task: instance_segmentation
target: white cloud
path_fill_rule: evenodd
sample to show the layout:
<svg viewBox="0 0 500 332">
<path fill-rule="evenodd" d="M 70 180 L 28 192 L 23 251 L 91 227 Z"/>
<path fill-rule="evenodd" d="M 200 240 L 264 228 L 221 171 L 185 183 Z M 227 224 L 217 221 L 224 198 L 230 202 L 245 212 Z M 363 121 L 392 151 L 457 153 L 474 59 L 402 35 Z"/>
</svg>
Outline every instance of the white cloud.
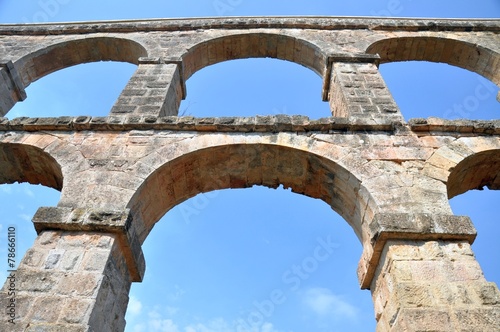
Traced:
<svg viewBox="0 0 500 332">
<path fill-rule="evenodd" d="M 206 324 L 199 323 L 194 325 L 190 325 L 185 328 L 185 332 L 227 332 L 232 331 L 232 330 L 229 323 L 228 323 L 223 319 L 219 318 L 211 321 Z"/>
<path fill-rule="evenodd" d="M 138 323 L 140 324 L 135 324 L 132 329 L 133 332 L 146 332 L 147 330 L 147 326 L 143 323 Z"/>
<path fill-rule="evenodd" d="M 261 332 L 280 332 L 276 330 L 275 330 L 273 326 L 273 324 L 269 323 L 264 323 L 261 329 Z"/>
<path fill-rule="evenodd" d="M 167 306 L 165 312 L 166 310 L 167 315 L 169 316 L 173 316 L 178 313 L 179 309 L 179 308 L 174 307 L 170 306 Z"/>
<path fill-rule="evenodd" d="M 244 329 L 242 330 L 240 325 L 236 323 L 231 323 L 221 318 L 217 318 L 212 320 L 206 324 L 200 323 L 190 325 L 185 328 L 185 332 L 236 332 L 234 331 L 243 332 L 281 332 L 274 328 L 273 324 L 267 322 L 263 324 L 259 327 L 254 327 L 250 329 L 252 330 Z"/>
<path fill-rule="evenodd" d="M 11 194 L 12 192 L 12 187 L 8 185 L 1 185 L 0 188 L 1 189 L 3 193 L 7 194 Z"/>
<path fill-rule="evenodd" d="M 138 323 L 133 326 L 133 331 L 136 332 L 180 332 L 178 326 L 170 319 L 165 319 L 155 310 L 152 311 L 147 314 L 147 321 Z M 142 305 L 139 301 L 135 299 L 132 301 L 133 297 L 132 297 L 129 305 L 129 310 L 135 310 L 130 307 L 131 303 L 136 305 L 135 311 L 136 310 L 142 311 Z M 130 313 L 134 314 L 133 312 Z"/>
<path fill-rule="evenodd" d="M 266 322 L 260 326 L 251 328 L 251 330 L 245 329 L 242 330 L 238 322 L 231 322 L 221 318 L 216 318 L 208 321 L 202 322 L 183 324 L 174 321 L 173 319 L 162 316 L 160 308 L 156 307 L 146 315 L 147 321 L 138 322 L 133 326 L 132 331 L 137 332 L 281 332 L 274 328 L 273 324 Z M 133 301 L 131 296 L 131 300 L 129 306 L 129 310 L 135 310 L 130 306 L 134 303 L 141 303 L 135 299 Z M 176 313 L 178 308 L 172 308 Z M 171 310 L 167 307 L 167 313 Z"/>
<path fill-rule="evenodd" d="M 30 222 L 32 221 L 32 216 L 31 216 L 27 214 L 19 214 L 18 217 L 23 220 Z"/>
<path fill-rule="evenodd" d="M 28 197 L 33 197 L 36 195 L 28 188 L 24 188 L 24 191 L 25 195 L 30 196 Z"/>
<path fill-rule="evenodd" d="M 136 297 L 132 296 L 129 298 L 128 310 L 133 316 L 138 315 L 141 313 L 142 309 L 142 304 Z"/>
<path fill-rule="evenodd" d="M 354 319 L 357 314 L 357 309 L 339 296 L 332 293 L 329 289 L 321 288 L 311 288 L 304 293 L 303 301 L 307 307 L 320 317 L 325 317 L 323 318 L 331 317 L 339 319 Z"/>
<path fill-rule="evenodd" d="M 153 322 L 153 325 L 154 331 L 167 332 L 179 332 L 179 330 L 177 326 L 173 321 L 169 319 L 164 319 L 166 320 L 161 320 Z"/>
<path fill-rule="evenodd" d="M 171 300 L 173 301 L 177 301 L 181 299 L 184 294 L 186 293 L 184 289 L 182 289 L 178 284 L 174 285 L 175 291 L 169 295 Z"/>
</svg>

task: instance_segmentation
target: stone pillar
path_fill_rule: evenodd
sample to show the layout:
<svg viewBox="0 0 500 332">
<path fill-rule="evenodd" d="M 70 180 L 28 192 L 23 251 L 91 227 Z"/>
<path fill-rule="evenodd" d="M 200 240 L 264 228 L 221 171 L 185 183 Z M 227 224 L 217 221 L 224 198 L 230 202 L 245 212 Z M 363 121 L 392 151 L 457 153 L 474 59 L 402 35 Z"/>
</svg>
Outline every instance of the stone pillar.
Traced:
<svg viewBox="0 0 500 332">
<path fill-rule="evenodd" d="M 140 58 L 138 68 L 122 92 L 111 111 L 111 115 L 143 115 L 162 116 L 177 115 L 179 106 L 181 101 L 185 96 L 185 90 L 184 83 L 182 79 L 182 61 L 165 61 L 159 58 Z"/>
<path fill-rule="evenodd" d="M 333 117 L 350 117 L 374 119 L 387 118 L 390 120 L 402 121 L 401 113 L 383 79 L 375 63 L 376 59 L 358 59 L 354 58 L 347 62 L 333 58 L 328 61 L 334 61 L 329 65 L 331 73 L 328 89 L 324 88 L 324 93 L 328 90 L 328 98 Z M 356 61 L 365 61 L 363 62 L 354 62 Z"/>
<path fill-rule="evenodd" d="M 499 331 L 498 322 L 500 318 L 500 292 L 495 284 L 486 281 L 468 242 L 458 241 L 425 241 L 391 240 L 386 243 L 371 289 L 377 322 L 377 331 L 483 331 Z"/>
<path fill-rule="evenodd" d="M 128 302 L 128 295 L 132 281 L 141 281 L 144 271 L 144 264 L 142 254 L 134 237 L 129 211 L 95 211 L 87 209 L 52 208 L 40 208 L 34 218 L 35 227 L 39 234 L 32 248 L 26 253 L 12 279 L 7 281 L 1 292 L 0 305 L 5 309 L 15 298 L 15 312 L 12 323 L 5 319 L 0 320 L 0 331 L 123 331 L 125 326 L 125 314 Z M 8 295 L 13 282 L 16 294 Z"/>
<path fill-rule="evenodd" d="M 0 116 L 3 116 L 14 106 L 17 101 L 21 101 L 26 99 L 26 93 L 24 89 L 24 86 L 20 78 L 16 69 L 11 61 L 0 61 Z"/>
<path fill-rule="evenodd" d="M 369 226 L 369 236 L 364 245 L 364 252 L 358 268 L 358 273 L 362 288 L 369 288 L 372 293 L 377 323 L 377 331 L 408 331 L 495 331 L 500 317 L 500 293 L 496 285 L 486 281 L 470 247 L 476 236 L 476 232 L 469 218 L 451 215 L 386 213 L 375 215 Z"/>
</svg>

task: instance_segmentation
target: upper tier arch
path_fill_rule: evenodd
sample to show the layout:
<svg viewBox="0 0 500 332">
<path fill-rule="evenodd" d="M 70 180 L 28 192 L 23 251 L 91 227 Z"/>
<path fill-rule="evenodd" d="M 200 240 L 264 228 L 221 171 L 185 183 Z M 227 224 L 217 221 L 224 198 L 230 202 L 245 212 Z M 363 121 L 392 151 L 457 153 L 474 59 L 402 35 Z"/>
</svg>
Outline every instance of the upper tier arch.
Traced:
<svg viewBox="0 0 500 332">
<path fill-rule="evenodd" d="M 445 63 L 463 68 L 472 71 L 489 79 L 496 84 L 500 86 L 500 54 L 489 48 L 463 40 L 442 37 L 420 36 L 401 36 L 403 37 L 384 38 L 373 43 L 367 48 L 366 52 L 372 54 L 379 54 L 381 63 L 401 61 L 409 61 L 413 60 Z"/>
<path fill-rule="evenodd" d="M 15 63 L 22 81 L 25 87 L 44 76 L 56 71 L 75 65 L 92 62 L 103 61 L 111 61 L 126 62 L 134 64 L 138 64 L 139 58 L 148 56 L 145 48 L 137 42 L 129 39 L 106 36 L 108 37 L 95 36 L 97 37 L 71 39 L 64 41 L 55 43 L 32 52 L 25 56 Z"/>
<path fill-rule="evenodd" d="M 290 61 L 304 66 L 312 70 L 322 77 L 325 69 L 326 61 L 326 57 L 319 47 L 312 43 L 300 38 L 293 37 L 288 35 L 265 32 L 250 32 L 248 33 L 233 33 L 219 37 L 202 41 L 189 48 L 182 56 L 184 68 L 184 75 L 186 80 L 199 70 L 210 65 L 229 60 L 249 58 L 273 58 Z"/>
</svg>

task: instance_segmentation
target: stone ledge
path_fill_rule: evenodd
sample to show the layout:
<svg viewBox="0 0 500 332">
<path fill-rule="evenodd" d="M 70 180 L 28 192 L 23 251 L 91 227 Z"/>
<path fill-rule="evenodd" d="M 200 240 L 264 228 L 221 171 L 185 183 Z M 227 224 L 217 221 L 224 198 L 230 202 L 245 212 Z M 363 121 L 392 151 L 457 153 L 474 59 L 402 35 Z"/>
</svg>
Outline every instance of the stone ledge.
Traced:
<svg viewBox="0 0 500 332">
<path fill-rule="evenodd" d="M 287 29 L 344 30 L 351 30 L 368 29 L 372 30 L 401 31 L 500 31 L 499 19 L 441 19 L 407 18 L 363 17 L 299 16 L 284 16 L 282 17 L 216 17 L 142 20 L 102 21 L 63 23 L 27 24 L 0 24 L 0 34 L 7 35 L 41 35 L 76 34 L 126 32 L 169 31 L 194 31 L 202 29 L 253 29 L 266 28 Z"/>
<path fill-rule="evenodd" d="M 84 131 L 88 130 L 99 131 L 155 130 L 215 132 L 311 132 L 348 131 L 352 132 L 361 131 L 387 131 L 391 132 L 402 125 L 402 122 L 391 117 L 378 114 L 371 117 L 361 116 L 348 118 L 340 117 L 327 117 L 311 121 L 307 116 L 278 114 L 278 115 L 247 117 L 213 117 L 169 116 L 159 117 L 148 115 L 113 116 L 99 117 L 81 116 L 73 117 L 65 116 L 54 118 L 37 118 L 21 117 L 10 120 L 0 117 L 0 131 L 26 131 L 30 132 L 43 131 Z M 409 128 L 418 135 L 427 135 L 433 133 L 444 133 L 458 136 L 469 135 L 500 135 L 500 120 L 485 121 L 481 120 L 447 120 L 439 118 L 415 118 L 408 121 Z"/>
<path fill-rule="evenodd" d="M 126 116 L 91 117 L 87 116 L 48 118 L 35 118 L 21 117 L 10 120 L 0 117 L 0 131 L 26 131 L 30 132 L 43 131 L 83 131 L 87 130 L 98 131 L 154 130 L 190 131 L 209 132 L 302 132 L 357 131 L 393 131 L 395 127 L 401 125 L 400 121 L 395 122 L 389 117 L 379 115 L 375 118 L 353 118 L 329 117 L 311 121 L 307 116 L 293 115 L 281 115 L 246 117 L 225 117 L 199 118 L 187 116 L 178 117 L 174 116 L 157 117 L 144 115 L 140 116 Z"/>
<path fill-rule="evenodd" d="M 462 134 L 471 134 L 494 135 L 500 135 L 500 120 L 493 120 L 489 121 L 485 120 L 470 120 L 464 119 L 450 120 L 434 117 L 430 117 L 426 119 L 420 118 L 409 119 L 408 123 L 412 131 L 418 134 L 422 133 L 425 134 L 433 132 L 453 133 Z"/>
<path fill-rule="evenodd" d="M 376 214 L 369 227 L 371 235 L 370 244 L 366 244 L 358 268 L 358 277 L 362 289 L 369 289 L 379 263 L 382 252 L 388 240 L 405 240 L 434 241 L 438 240 L 457 241 L 466 241 L 472 244 L 476 237 L 477 233 L 469 217 L 463 216 L 445 215 L 396 213 L 394 214 Z"/>
<path fill-rule="evenodd" d="M 144 276 L 145 270 L 145 261 L 140 243 L 132 225 L 132 216 L 129 210 L 119 211 L 110 211 L 79 208 L 49 207 L 42 207 L 38 209 L 33 218 L 33 223 L 38 234 L 45 230 L 58 230 L 78 232 L 99 232 L 116 234 L 118 239 L 119 244 L 126 261 L 132 281 L 137 282 L 141 282 Z"/>
</svg>

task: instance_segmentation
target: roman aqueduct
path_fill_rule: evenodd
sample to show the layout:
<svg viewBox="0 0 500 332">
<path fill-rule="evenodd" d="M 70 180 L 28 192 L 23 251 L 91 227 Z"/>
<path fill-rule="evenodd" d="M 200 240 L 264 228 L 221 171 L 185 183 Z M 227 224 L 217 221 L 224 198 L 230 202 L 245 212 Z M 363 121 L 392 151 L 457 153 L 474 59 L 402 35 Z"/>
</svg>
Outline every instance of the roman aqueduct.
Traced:
<svg viewBox="0 0 500 332">
<path fill-rule="evenodd" d="M 357 272 L 361 288 L 371 290 L 378 331 L 500 331 L 500 292 L 494 283 L 486 281 L 470 247 L 477 233 L 469 217 L 452 215 L 448 199 L 475 188 L 500 189 L 500 121 L 480 121 L 428 119 L 404 119 L 377 69 L 380 63 L 409 60 L 443 62 L 473 71 L 500 85 L 500 20 L 448 20 L 310 17 L 306 18 L 270 18 L 254 17 L 132 21 L 26 25 L 0 25 L 0 116 L 6 115 L 15 103 L 26 98 L 25 88 L 41 77 L 76 64 L 100 61 L 120 61 L 136 64 L 138 68 L 106 117 L 0 118 L 0 183 L 29 182 L 61 190 L 61 198 L 56 207 L 40 207 L 32 221 L 39 236 L 18 267 L 15 326 L 1 318 L 0 331 L 123 331 L 131 282 L 141 282 L 146 268 L 141 246 L 156 222 L 172 207 L 199 193 L 226 188 L 243 188 L 258 185 L 291 188 L 294 192 L 326 201 L 352 228 L 364 247 Z M 291 61 L 307 67 L 323 78 L 323 100 L 330 103 L 332 116 L 314 121 L 302 116 L 273 116 L 194 118 L 177 116 L 180 100 L 186 96 L 185 83 L 196 70 L 230 59 L 268 57 Z M 0 299 L 2 309 L 8 306 L 7 283 Z"/>
</svg>

